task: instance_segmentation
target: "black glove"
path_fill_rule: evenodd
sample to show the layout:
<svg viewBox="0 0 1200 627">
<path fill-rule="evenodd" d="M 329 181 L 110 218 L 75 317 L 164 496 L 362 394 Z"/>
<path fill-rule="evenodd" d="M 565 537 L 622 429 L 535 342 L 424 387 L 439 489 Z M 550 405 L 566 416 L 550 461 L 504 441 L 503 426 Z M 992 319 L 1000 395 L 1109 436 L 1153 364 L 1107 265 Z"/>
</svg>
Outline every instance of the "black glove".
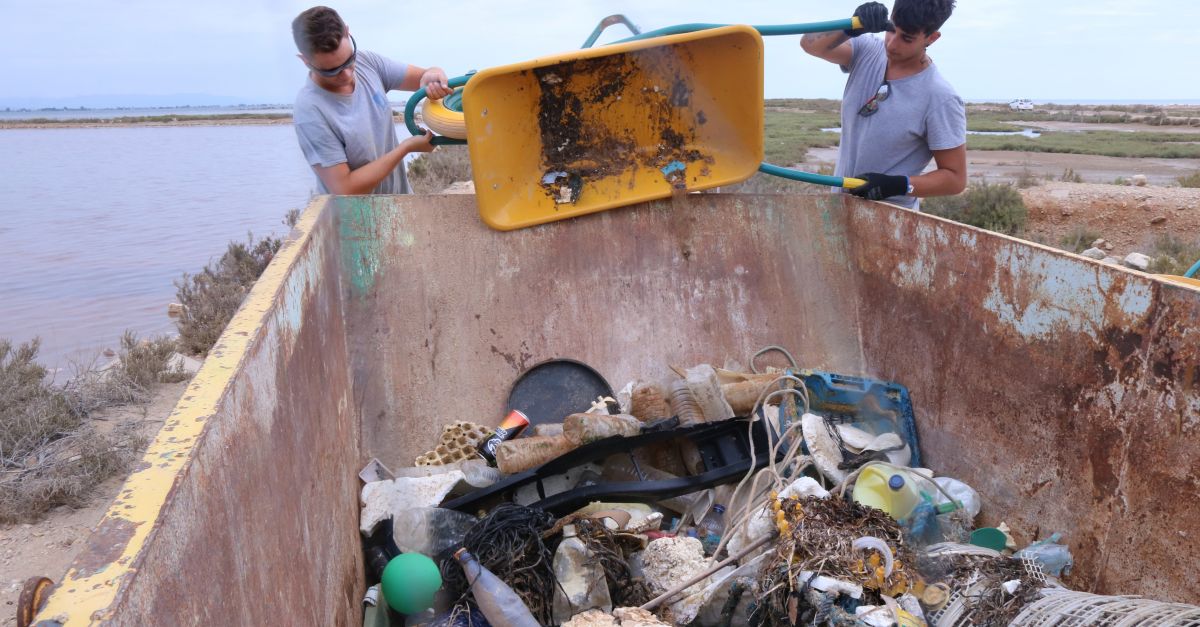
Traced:
<svg viewBox="0 0 1200 627">
<path fill-rule="evenodd" d="M 889 175 L 878 173 L 867 173 L 853 177 L 867 181 L 864 185 L 848 190 L 853 195 L 872 200 L 881 200 L 897 196 L 907 195 L 909 181 L 908 177 L 900 175 Z"/>
<path fill-rule="evenodd" d="M 855 10 L 853 17 L 858 17 L 863 28 L 844 30 L 849 37 L 856 37 L 865 33 L 877 33 L 886 31 L 893 32 L 895 28 L 889 19 L 889 12 L 886 6 L 878 2 L 868 2 L 861 5 Z"/>
</svg>

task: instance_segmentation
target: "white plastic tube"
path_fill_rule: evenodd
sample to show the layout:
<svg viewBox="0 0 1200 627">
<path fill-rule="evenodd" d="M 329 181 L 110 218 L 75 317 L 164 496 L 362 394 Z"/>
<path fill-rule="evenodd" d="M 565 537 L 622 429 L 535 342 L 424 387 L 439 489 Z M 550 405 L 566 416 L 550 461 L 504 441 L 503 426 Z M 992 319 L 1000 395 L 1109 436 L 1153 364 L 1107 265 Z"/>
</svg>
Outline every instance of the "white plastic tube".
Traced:
<svg viewBox="0 0 1200 627">
<path fill-rule="evenodd" d="M 884 560 L 885 578 L 890 577 L 893 567 L 893 558 L 891 549 L 884 540 L 874 537 L 867 536 L 856 539 L 852 544 L 852 548 L 856 550 L 874 549 L 881 553 Z"/>
</svg>

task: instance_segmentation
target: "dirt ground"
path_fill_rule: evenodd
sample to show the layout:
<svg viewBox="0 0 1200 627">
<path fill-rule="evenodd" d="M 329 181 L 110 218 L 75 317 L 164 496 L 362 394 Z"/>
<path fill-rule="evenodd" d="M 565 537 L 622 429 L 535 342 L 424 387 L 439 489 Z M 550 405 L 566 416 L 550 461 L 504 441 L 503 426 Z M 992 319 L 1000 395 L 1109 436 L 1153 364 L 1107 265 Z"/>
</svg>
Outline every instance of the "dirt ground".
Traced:
<svg viewBox="0 0 1200 627">
<path fill-rule="evenodd" d="M 1103 123 L 1052 121 L 1014 121 L 1009 123 L 1016 127 L 1022 127 L 1040 130 L 1057 131 L 1115 131 L 1138 132 L 1179 133 L 1189 133 L 1200 134 L 1200 127 L 1179 125 L 1171 125 L 1155 126 L 1146 124 L 1124 123 Z"/>
<path fill-rule="evenodd" d="M 1086 183 L 1112 183 L 1119 177 L 1127 180 L 1138 174 L 1145 175 L 1151 186 L 1174 186 L 1178 177 L 1200 171 L 1200 159 L 1132 158 L 1124 158 L 1104 156 L 1010 151 L 968 151 L 968 175 L 971 180 L 1003 181 L 1015 179 L 1027 169 L 1038 179 L 1059 179 L 1068 168 L 1081 176 Z M 837 148 L 810 149 L 805 167 L 815 170 L 823 165 L 831 168 L 837 159 Z"/>
<path fill-rule="evenodd" d="M 1022 195 L 1029 210 L 1028 237 L 1055 245 L 1074 230 L 1081 228 L 1097 233 L 1115 247 L 1109 253 L 1120 258 L 1131 252 L 1140 252 L 1153 256 L 1154 241 L 1167 233 L 1183 240 L 1200 238 L 1200 188 L 1161 187 L 1150 185 L 1143 187 L 1121 186 L 1082 183 L 1050 182 L 1022 190 Z"/>
<path fill-rule="evenodd" d="M 123 477 L 110 480 L 99 487 L 87 507 L 74 509 L 63 506 L 52 511 L 45 519 L 33 524 L 19 524 L 0 527 L 0 625 L 15 625 L 18 600 L 22 584 L 28 577 L 45 576 L 56 582 L 60 581 L 92 530 L 98 523 L 124 481 Z M 160 385 L 148 405 L 120 407 L 99 412 L 94 419 L 103 421 L 106 426 L 124 423 L 138 423 L 146 437 L 153 437 L 172 410 L 188 385 L 184 382 Z"/>
<path fill-rule="evenodd" d="M 1027 169 L 1040 181 L 1038 185 L 1020 190 L 1030 213 L 1026 237 L 1057 246 L 1064 236 L 1081 227 L 1097 233 L 1115 247 L 1109 253 L 1121 257 L 1131 252 L 1152 253 L 1154 240 L 1167 233 L 1182 239 L 1200 238 L 1200 188 L 1179 188 L 1176 178 L 1200 171 L 1200 159 L 1119 158 L 1102 156 L 1002 151 L 968 151 L 968 175 L 971 180 L 1013 181 Z M 815 171 L 823 166 L 831 168 L 838 154 L 835 149 L 810 149 L 807 163 L 798 166 Z M 1112 185 L 1118 177 L 1128 180 L 1139 174 L 1146 176 L 1147 186 Z M 1082 177 L 1084 183 L 1069 183 L 1056 180 L 1069 168 Z"/>
</svg>

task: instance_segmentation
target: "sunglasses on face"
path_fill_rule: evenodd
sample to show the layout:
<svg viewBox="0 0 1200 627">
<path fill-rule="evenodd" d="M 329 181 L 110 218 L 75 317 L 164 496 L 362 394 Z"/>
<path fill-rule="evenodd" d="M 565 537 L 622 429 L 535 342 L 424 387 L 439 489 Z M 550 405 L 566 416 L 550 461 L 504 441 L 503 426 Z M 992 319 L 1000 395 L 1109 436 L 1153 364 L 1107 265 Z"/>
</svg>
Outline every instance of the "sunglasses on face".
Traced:
<svg viewBox="0 0 1200 627">
<path fill-rule="evenodd" d="M 878 89 L 875 95 L 865 103 L 858 113 L 860 116 L 869 117 L 878 111 L 879 104 L 888 98 L 890 94 L 890 84 L 885 80 Z"/>
<path fill-rule="evenodd" d="M 337 76 L 355 63 L 357 52 L 356 43 L 352 35 L 350 37 L 352 44 L 352 53 L 344 63 L 335 68 L 329 69 L 323 69 L 317 68 L 309 64 L 310 69 L 321 76 L 331 78 Z"/>
</svg>

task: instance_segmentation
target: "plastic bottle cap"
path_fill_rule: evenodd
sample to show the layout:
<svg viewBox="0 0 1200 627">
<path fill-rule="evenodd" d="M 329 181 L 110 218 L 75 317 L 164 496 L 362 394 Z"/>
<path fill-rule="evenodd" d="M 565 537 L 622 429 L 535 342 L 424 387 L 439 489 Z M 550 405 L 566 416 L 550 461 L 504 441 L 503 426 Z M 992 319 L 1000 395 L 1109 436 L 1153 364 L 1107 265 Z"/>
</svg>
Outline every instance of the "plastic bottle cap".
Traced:
<svg viewBox="0 0 1200 627">
<path fill-rule="evenodd" d="M 889 478 L 888 485 L 890 489 L 897 491 L 904 487 L 905 482 L 904 477 L 898 474 L 894 474 Z"/>
<path fill-rule="evenodd" d="M 404 553 L 391 560 L 382 574 L 381 585 L 384 597 L 389 605 L 395 610 L 403 614 L 411 614 L 425 611 L 433 606 L 435 595 L 442 586 L 442 578 L 437 564 L 430 558 L 420 553 Z"/>
<path fill-rule="evenodd" d="M 724 514 L 726 510 L 724 506 L 720 504 L 714 504 L 713 509 L 716 513 L 720 514 Z"/>
</svg>

